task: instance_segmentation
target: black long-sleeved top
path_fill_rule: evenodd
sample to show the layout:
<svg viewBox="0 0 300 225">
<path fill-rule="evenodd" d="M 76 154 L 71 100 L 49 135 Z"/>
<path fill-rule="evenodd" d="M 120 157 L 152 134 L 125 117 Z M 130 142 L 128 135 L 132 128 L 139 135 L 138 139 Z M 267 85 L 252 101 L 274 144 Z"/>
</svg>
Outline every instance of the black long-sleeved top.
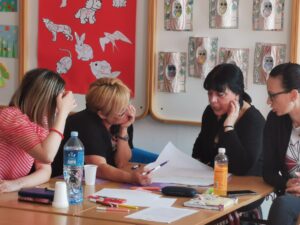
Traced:
<svg viewBox="0 0 300 225">
<path fill-rule="evenodd" d="M 285 190 L 287 181 L 290 177 L 287 168 L 285 164 L 285 159 L 292 130 L 292 121 L 289 115 L 277 116 L 274 112 L 270 112 L 267 119 L 264 131 L 264 152 L 263 177 L 266 182 L 273 186 L 278 194 L 283 194 Z"/>
<path fill-rule="evenodd" d="M 226 117 L 225 114 L 219 121 L 210 106 L 207 106 L 203 114 L 202 121 L 202 127 L 200 133 L 195 142 L 193 149 L 192 157 L 198 159 L 202 162 L 212 166 L 214 165 L 214 159 L 218 152 L 218 147 L 224 147 L 229 160 L 229 172 L 238 175 L 251 175 L 262 176 L 262 161 L 263 131 L 265 120 L 261 113 L 253 106 L 250 107 L 236 123 L 233 130 L 224 132 L 223 124 Z M 217 135 L 219 139 L 217 144 L 214 140 Z"/>
<path fill-rule="evenodd" d="M 63 146 L 68 140 L 70 136 L 71 131 L 78 131 L 79 135 L 79 138 L 83 144 L 85 149 L 85 155 L 97 155 L 105 158 L 108 164 L 115 166 L 115 151 L 113 151 L 112 141 L 111 140 L 112 136 L 117 136 L 119 131 L 120 125 L 114 125 L 110 128 L 109 132 L 106 127 L 105 127 L 101 118 L 95 113 L 86 109 L 67 117 L 66 124 L 64 132 L 65 137 L 61 144 L 57 154 L 52 164 L 52 177 L 55 176 L 61 175 L 63 171 Z M 133 126 L 131 125 L 128 129 L 129 140 L 128 142 L 130 147 L 133 148 Z"/>
</svg>

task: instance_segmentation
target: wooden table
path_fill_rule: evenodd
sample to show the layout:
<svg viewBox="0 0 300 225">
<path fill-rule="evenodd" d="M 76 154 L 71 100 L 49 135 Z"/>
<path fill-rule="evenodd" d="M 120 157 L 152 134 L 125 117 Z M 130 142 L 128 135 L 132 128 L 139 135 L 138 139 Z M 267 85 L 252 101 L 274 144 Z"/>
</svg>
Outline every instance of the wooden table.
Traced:
<svg viewBox="0 0 300 225">
<path fill-rule="evenodd" d="M 27 211 L 21 209 L 1 208 L 0 206 L 0 225 L 69 225 L 73 224 L 80 225 L 97 225 L 101 224 L 110 225 L 134 225 L 132 224 L 102 220 L 77 217 L 73 216 L 69 216 L 53 214 L 43 212 Z"/>
<path fill-rule="evenodd" d="M 116 224 L 120 223 L 133 224 L 162 224 L 153 222 L 129 219 L 124 218 L 128 213 L 104 212 L 100 212 L 96 211 L 96 204 L 88 201 L 85 197 L 103 188 L 114 188 L 122 187 L 122 184 L 111 182 L 106 182 L 108 183 L 98 184 L 95 186 L 84 186 L 84 192 L 85 199 L 83 205 L 71 206 L 67 209 L 57 209 L 47 205 L 36 204 L 17 201 L 17 192 L 2 194 L 0 196 L 0 211 L 4 208 L 13 210 L 18 210 L 20 214 L 26 211 L 31 211 L 31 214 L 35 215 L 35 213 L 47 214 L 51 217 L 52 214 L 54 218 L 60 218 L 59 215 L 65 217 L 77 218 L 94 220 L 115 222 Z M 232 176 L 228 184 L 230 190 L 236 190 L 249 189 L 257 192 L 259 195 L 252 195 L 241 197 L 240 196 L 238 204 L 235 205 L 223 211 L 204 210 L 200 209 L 196 213 L 177 221 L 171 224 L 177 225 L 181 224 L 198 225 L 206 224 L 215 220 L 225 215 L 251 203 L 264 197 L 273 191 L 272 187 L 264 183 L 261 177 L 244 177 Z M 188 198 L 178 198 L 174 206 L 178 207 L 182 207 L 183 202 L 188 200 Z M 53 187 L 56 180 L 50 180 L 52 181 L 44 186 Z M 130 213 L 134 212 L 136 211 L 132 209 Z M 18 213 L 15 217 L 19 217 Z"/>
</svg>

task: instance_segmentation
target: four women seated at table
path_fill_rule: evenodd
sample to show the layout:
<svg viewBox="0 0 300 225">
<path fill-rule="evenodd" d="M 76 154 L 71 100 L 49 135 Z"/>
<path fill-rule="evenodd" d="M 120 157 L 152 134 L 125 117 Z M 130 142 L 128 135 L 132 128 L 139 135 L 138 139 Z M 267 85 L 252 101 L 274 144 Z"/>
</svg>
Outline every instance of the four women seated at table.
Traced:
<svg viewBox="0 0 300 225">
<path fill-rule="evenodd" d="M 62 156 L 63 146 L 72 130 L 78 130 L 80 138 L 85 147 L 85 163 L 98 164 L 97 176 L 114 181 L 140 184 L 145 185 L 151 182 L 150 177 L 143 174 L 142 169 L 128 172 L 123 169 L 127 164 L 131 157 L 133 130 L 132 124 L 135 118 L 135 109 L 130 103 L 130 91 L 120 80 L 113 78 L 101 78 L 92 83 L 86 96 L 86 109 L 67 118 L 68 114 L 75 108 L 76 103 L 71 92 L 64 91 L 65 82 L 57 73 L 44 69 L 35 69 L 26 74 L 20 86 L 14 94 L 8 107 L 0 109 L 0 192 L 16 191 L 23 187 L 35 186 L 47 181 L 50 177 L 51 172 L 50 163 L 52 163 L 53 175 L 62 175 Z M 300 211 L 300 180 L 298 164 L 300 151 L 298 147 L 300 140 L 300 68 L 298 64 L 287 63 L 276 66 L 271 72 L 267 81 L 268 101 L 272 109 L 268 116 L 263 136 L 265 121 L 262 115 L 251 103 L 251 98 L 244 90 L 244 81 L 242 72 L 238 67 L 232 64 L 221 64 L 215 67 L 207 76 L 204 83 L 204 87 L 208 92 L 209 104 L 203 114 L 201 131 L 195 142 L 192 156 L 202 162 L 212 166 L 218 147 L 225 147 L 229 160 L 229 172 L 238 175 L 262 175 L 262 145 L 264 141 L 264 165 L 263 176 L 266 182 L 274 186 L 278 194 L 288 193 L 275 200 L 270 212 L 269 219 L 272 224 L 292 224 Z M 280 216 L 283 209 L 288 210 L 287 217 Z M 35 163 L 35 171 L 30 174 L 30 169 Z M 53 163 L 52 162 L 60 145 L 60 149 Z M 61 144 L 63 130 L 65 138 Z"/>
</svg>

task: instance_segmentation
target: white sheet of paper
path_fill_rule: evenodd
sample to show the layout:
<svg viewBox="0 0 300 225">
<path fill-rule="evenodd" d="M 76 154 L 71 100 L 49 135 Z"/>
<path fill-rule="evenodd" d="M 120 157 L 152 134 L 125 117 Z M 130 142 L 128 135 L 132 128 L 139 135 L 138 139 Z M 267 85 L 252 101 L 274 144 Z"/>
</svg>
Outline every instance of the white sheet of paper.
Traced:
<svg viewBox="0 0 300 225">
<path fill-rule="evenodd" d="M 168 163 L 159 169 L 152 173 L 152 182 L 169 183 L 182 184 L 189 185 L 208 186 L 213 184 L 214 173 L 212 168 L 202 163 L 188 155 L 177 149 L 170 141 L 165 147 L 155 162 L 146 165 L 146 168 L 150 169 L 157 166 L 163 162 L 168 160 Z"/>
<path fill-rule="evenodd" d="M 128 205 L 138 206 L 142 207 L 161 206 L 169 206 L 173 205 L 176 200 L 176 198 L 161 198 L 161 195 L 156 194 L 149 192 L 136 190 L 118 189 L 105 188 L 95 193 L 95 195 L 110 197 L 118 198 L 122 198 L 127 200 L 125 204 Z"/>
<path fill-rule="evenodd" d="M 129 215 L 125 217 L 127 218 L 136 219 L 159 222 L 168 223 L 178 220 L 186 216 L 188 216 L 192 214 L 198 212 L 195 210 L 187 209 L 171 207 L 151 207 L 146 209 L 145 209 Z"/>
</svg>

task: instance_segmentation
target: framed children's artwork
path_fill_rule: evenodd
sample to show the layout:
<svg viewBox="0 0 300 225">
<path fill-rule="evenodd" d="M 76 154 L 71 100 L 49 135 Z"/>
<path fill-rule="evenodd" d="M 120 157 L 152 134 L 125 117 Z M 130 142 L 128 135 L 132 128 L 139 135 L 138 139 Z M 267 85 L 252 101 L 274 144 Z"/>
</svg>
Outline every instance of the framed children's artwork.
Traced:
<svg viewBox="0 0 300 225">
<path fill-rule="evenodd" d="M 74 1 L 60 0 L 47 1 L 35 0 L 23 2 L 22 7 L 24 29 L 22 32 L 23 59 L 21 63 L 24 68 L 23 73 L 29 69 L 35 67 L 42 67 L 50 69 L 59 73 L 66 82 L 66 89 L 74 92 L 80 105 L 79 110 L 85 107 L 85 96 L 90 84 L 97 79 L 103 77 L 112 77 L 120 79 L 131 89 L 132 104 L 136 106 L 138 118 L 144 117 L 148 112 L 149 105 L 148 96 L 148 81 L 146 69 L 146 53 L 143 47 L 147 45 L 147 38 L 146 34 L 147 24 L 147 5 L 144 1 L 130 0 L 113 0 L 109 1 L 93 0 Z M 29 58 L 30 61 L 25 62 L 25 58 Z"/>
<path fill-rule="evenodd" d="M 279 63 L 292 61 L 300 63 L 300 0 L 253 0 L 249 1 L 225 0 L 193 1 L 191 8 L 193 30 L 183 30 L 179 31 L 166 30 L 165 2 L 177 2 L 152 0 L 149 4 L 149 24 L 148 32 L 150 36 L 148 45 L 149 49 L 149 73 L 151 81 L 151 92 L 150 111 L 153 118 L 166 123 L 201 125 L 201 117 L 208 104 L 207 92 L 203 87 L 204 79 L 212 68 L 219 63 L 233 63 L 239 66 L 244 74 L 246 91 L 252 98 L 252 104 L 256 107 L 266 116 L 269 111 L 267 104 L 267 92 L 264 82 L 268 72 L 275 65 L 272 60 Z M 187 53 L 187 68 L 185 72 L 185 82 L 184 91 L 175 94 L 170 91 L 161 91 L 166 89 L 162 81 L 169 81 L 165 75 L 169 67 L 163 67 L 161 52 Z M 273 8 L 270 10 L 270 1 Z M 259 63 L 259 69 L 255 68 Z M 272 55 L 272 59 L 267 54 Z"/>
<path fill-rule="evenodd" d="M 19 79 L 18 75 L 19 75 L 18 67 L 19 63 L 19 5 L 18 0 L 1 0 L 0 3 L 0 66 L 0 105 L 8 105 L 11 97 L 18 85 Z"/>
</svg>

